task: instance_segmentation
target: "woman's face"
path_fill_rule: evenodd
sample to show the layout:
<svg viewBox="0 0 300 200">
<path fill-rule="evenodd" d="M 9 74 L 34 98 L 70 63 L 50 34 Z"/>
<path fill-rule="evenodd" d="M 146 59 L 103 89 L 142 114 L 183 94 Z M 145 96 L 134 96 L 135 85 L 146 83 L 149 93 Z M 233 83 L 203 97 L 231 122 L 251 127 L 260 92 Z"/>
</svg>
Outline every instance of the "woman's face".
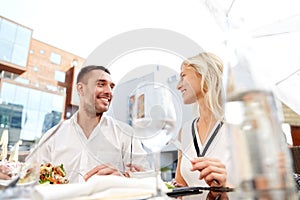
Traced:
<svg viewBox="0 0 300 200">
<path fill-rule="evenodd" d="M 194 68 L 185 64 L 183 64 L 181 70 L 180 76 L 180 80 L 178 83 L 177 88 L 182 94 L 182 96 L 184 104 L 189 104 L 193 103 L 197 101 L 197 99 L 201 98 L 202 94 L 200 86 L 200 84 L 202 77 Z"/>
</svg>

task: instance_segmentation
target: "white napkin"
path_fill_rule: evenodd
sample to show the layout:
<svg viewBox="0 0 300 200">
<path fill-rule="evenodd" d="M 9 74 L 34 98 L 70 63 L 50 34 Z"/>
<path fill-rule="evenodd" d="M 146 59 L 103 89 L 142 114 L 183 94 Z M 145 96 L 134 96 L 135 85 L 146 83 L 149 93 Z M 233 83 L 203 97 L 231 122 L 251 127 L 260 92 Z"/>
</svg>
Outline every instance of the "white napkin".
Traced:
<svg viewBox="0 0 300 200">
<path fill-rule="evenodd" d="M 37 185 L 32 195 L 32 200 L 58 200 L 56 199 L 65 200 L 70 199 L 74 200 L 85 199 L 85 200 L 90 199 L 136 199 L 148 197 L 155 193 L 156 182 L 155 177 L 139 178 L 129 178 L 110 175 L 112 176 L 94 176 L 87 181 L 89 182 L 68 184 L 46 185 Z M 163 190 L 167 191 L 166 186 L 161 179 L 161 183 Z"/>
</svg>

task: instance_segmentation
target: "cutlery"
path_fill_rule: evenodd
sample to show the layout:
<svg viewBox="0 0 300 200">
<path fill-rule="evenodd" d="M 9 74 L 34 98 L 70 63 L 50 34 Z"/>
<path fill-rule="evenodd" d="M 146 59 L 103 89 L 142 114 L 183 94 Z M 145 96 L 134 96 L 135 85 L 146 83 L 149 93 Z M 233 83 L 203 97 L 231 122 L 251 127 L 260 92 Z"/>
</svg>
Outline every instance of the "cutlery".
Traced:
<svg viewBox="0 0 300 200">
<path fill-rule="evenodd" d="M 190 156 L 184 151 L 183 150 L 182 145 L 178 140 L 172 139 L 171 139 L 169 143 L 175 144 L 174 145 L 177 149 L 181 151 L 182 155 L 186 157 L 188 160 L 192 160 Z"/>
</svg>

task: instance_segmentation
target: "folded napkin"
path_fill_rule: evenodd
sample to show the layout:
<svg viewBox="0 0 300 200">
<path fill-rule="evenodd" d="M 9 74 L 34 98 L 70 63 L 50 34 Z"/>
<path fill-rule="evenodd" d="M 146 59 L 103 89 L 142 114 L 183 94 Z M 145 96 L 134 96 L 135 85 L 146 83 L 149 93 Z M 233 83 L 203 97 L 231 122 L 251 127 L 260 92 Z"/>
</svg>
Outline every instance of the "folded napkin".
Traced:
<svg viewBox="0 0 300 200">
<path fill-rule="evenodd" d="M 65 184 L 51 185 L 39 185 L 35 186 L 34 192 L 32 194 L 32 199 L 35 200 L 58 200 L 56 199 L 64 200 L 99 199 L 137 199 L 150 197 L 151 195 L 155 193 L 156 183 L 155 177 L 139 178 L 129 178 L 110 175 L 112 176 L 94 176 L 86 182 L 82 183 Z M 161 179 L 160 183 L 163 188 L 163 190 L 167 191 L 166 186 Z"/>
</svg>

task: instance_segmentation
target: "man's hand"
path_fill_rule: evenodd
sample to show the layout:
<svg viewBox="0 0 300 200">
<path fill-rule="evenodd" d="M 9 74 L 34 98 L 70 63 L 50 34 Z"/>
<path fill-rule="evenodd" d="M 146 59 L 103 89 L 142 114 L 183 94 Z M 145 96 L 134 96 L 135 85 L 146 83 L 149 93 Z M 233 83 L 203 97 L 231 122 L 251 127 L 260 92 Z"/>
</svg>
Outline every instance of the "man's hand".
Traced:
<svg viewBox="0 0 300 200">
<path fill-rule="evenodd" d="M 11 177 L 9 174 L 10 174 L 10 169 L 8 167 L 1 165 L 0 166 L 0 179 L 8 180 L 12 178 Z"/>
<path fill-rule="evenodd" d="M 137 172 L 144 171 L 144 170 L 143 166 L 134 164 L 130 165 L 132 164 L 126 164 L 126 167 L 129 168 L 130 173 L 131 172 Z"/>
<path fill-rule="evenodd" d="M 87 173 L 86 174 L 84 177 L 85 182 L 86 181 L 90 178 L 95 175 L 112 175 L 123 176 L 123 174 L 115 167 L 108 164 L 101 164 L 103 165 L 99 165 L 94 168 Z"/>
<path fill-rule="evenodd" d="M 137 172 L 145 171 L 144 170 L 143 166 L 134 164 L 126 164 L 127 169 L 126 170 L 125 175 L 124 173 L 125 177 L 131 177 L 132 175 L 132 173 Z"/>
</svg>

